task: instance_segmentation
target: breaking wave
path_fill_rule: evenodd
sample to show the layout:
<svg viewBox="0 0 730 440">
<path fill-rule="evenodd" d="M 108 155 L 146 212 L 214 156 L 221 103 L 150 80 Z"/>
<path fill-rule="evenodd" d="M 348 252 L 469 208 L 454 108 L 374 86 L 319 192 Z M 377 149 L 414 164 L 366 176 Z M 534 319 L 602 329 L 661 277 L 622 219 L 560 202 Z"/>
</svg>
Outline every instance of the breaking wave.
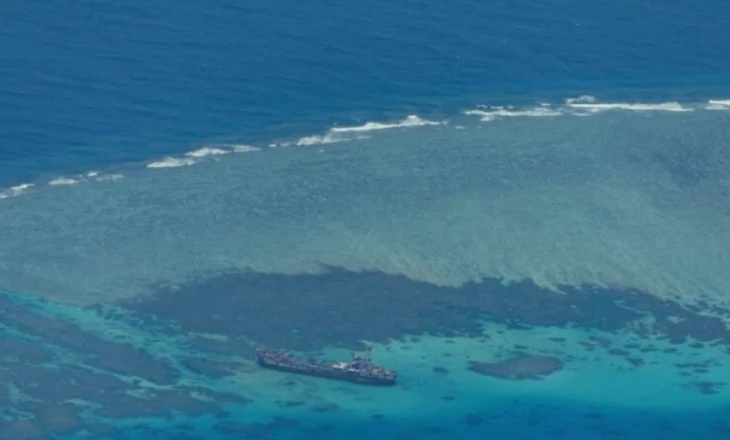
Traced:
<svg viewBox="0 0 730 440">
<path fill-rule="evenodd" d="M 708 104 L 705 108 L 709 110 L 730 110 L 730 100 L 710 100 L 709 99 Z"/>
<path fill-rule="evenodd" d="M 346 142 L 353 140 L 366 139 L 368 135 L 350 135 L 353 133 L 363 133 L 404 128 L 440 125 L 447 123 L 427 120 L 415 115 L 410 115 L 401 121 L 389 123 L 373 122 L 367 122 L 361 126 L 338 127 L 333 127 L 324 134 L 301 137 L 294 142 L 284 142 L 276 146 L 288 146 L 292 145 L 301 146 L 308 146 Z"/>
<path fill-rule="evenodd" d="M 315 134 L 303 136 L 296 139 L 275 141 L 262 146 L 244 144 L 226 143 L 206 146 L 186 152 L 180 157 L 170 156 L 155 160 L 146 164 L 147 169 L 167 169 L 191 166 L 231 154 L 256 152 L 266 148 L 287 147 L 305 147 L 334 144 L 368 139 L 373 133 L 398 129 L 440 126 L 449 124 L 449 120 L 435 121 L 426 119 L 416 115 L 408 115 L 402 120 L 391 122 L 367 122 L 361 125 L 347 126 L 334 126 L 322 134 Z M 587 116 L 609 111 L 648 112 L 692 112 L 697 110 L 730 111 L 730 99 L 710 99 L 703 103 L 661 102 L 657 103 L 603 102 L 591 95 L 582 95 L 577 97 L 566 98 L 562 104 L 541 103 L 535 106 L 500 106 L 478 105 L 476 109 L 466 110 L 462 113 L 467 116 L 477 116 L 481 122 L 489 122 L 507 118 L 534 117 Z M 89 181 L 112 181 L 121 179 L 124 175 L 118 174 L 102 175 L 95 171 L 70 177 L 60 176 L 46 183 L 51 186 L 68 186 Z M 12 186 L 5 189 L 0 188 L 0 200 L 24 194 L 37 183 Z M 464 129 L 464 125 L 453 125 L 454 129 Z"/>
<path fill-rule="evenodd" d="M 567 116 L 589 116 L 597 113 L 610 111 L 647 112 L 689 112 L 697 110 L 730 110 L 730 101 L 724 100 L 710 100 L 705 103 L 682 103 L 674 101 L 670 102 L 649 103 L 631 102 L 601 102 L 595 97 L 591 95 L 584 95 L 574 98 L 568 98 L 561 104 L 543 103 L 537 106 L 522 108 L 510 106 L 493 106 L 481 105 L 474 109 L 465 111 L 464 114 L 472 116 L 478 116 L 482 121 L 486 122 L 508 117 L 544 117 Z"/>
<path fill-rule="evenodd" d="M 234 153 L 245 153 L 256 152 L 266 148 L 298 146 L 302 147 L 333 144 L 368 139 L 369 133 L 397 129 L 446 125 L 449 121 L 432 121 L 416 115 L 409 115 L 402 120 L 393 122 L 369 122 L 356 126 L 334 126 L 324 133 L 304 136 L 294 140 L 284 140 L 270 143 L 262 147 L 245 144 L 223 144 L 208 146 L 186 152 L 182 157 L 170 156 L 147 163 L 147 169 L 164 169 L 186 167 Z M 504 118 L 531 117 L 587 116 L 608 111 L 649 112 L 691 112 L 697 110 L 730 111 L 730 99 L 711 99 L 704 103 L 689 103 L 669 102 L 651 103 L 601 102 L 593 95 L 582 95 L 577 97 L 565 99 L 562 104 L 543 103 L 532 107 L 500 106 L 479 105 L 476 109 L 463 111 L 466 116 L 478 116 L 481 121 L 488 122 Z M 46 183 L 51 186 L 67 186 L 91 180 L 100 181 L 111 181 L 123 178 L 121 174 L 100 175 L 93 171 L 82 175 L 68 177 L 60 176 Z M 22 195 L 35 184 L 23 184 L 0 190 L 0 199 Z M 455 129 L 464 129 L 464 125 L 455 125 Z"/>
<path fill-rule="evenodd" d="M 0 199 L 3 199 L 20 195 L 26 192 L 30 188 L 35 185 L 31 183 L 24 183 L 22 184 L 16 185 L 4 190 L 0 190 Z"/>
<path fill-rule="evenodd" d="M 584 283 L 609 286 L 628 286 L 688 303 L 700 299 L 730 305 L 730 253 L 725 245 L 730 239 L 730 151 L 727 143 L 728 101 L 719 99 L 702 103 L 603 103 L 586 95 L 555 105 L 491 108 L 437 122 L 417 117 L 331 129 L 304 143 L 306 137 L 255 145 L 245 143 L 214 144 L 124 170 L 125 179 L 108 185 L 82 184 L 114 179 L 115 174 L 88 173 L 17 185 L 0 192 L 4 216 L 0 216 L 0 240 L 13 260 L 3 261 L 0 272 L 7 287 L 24 292 L 43 292 L 78 304 L 139 294 L 151 283 L 180 281 L 199 273 L 248 268 L 262 272 L 297 273 L 322 271 L 322 265 L 387 272 L 442 285 L 457 285 L 491 275 L 508 280 L 532 279 L 547 288 Z"/>
</svg>

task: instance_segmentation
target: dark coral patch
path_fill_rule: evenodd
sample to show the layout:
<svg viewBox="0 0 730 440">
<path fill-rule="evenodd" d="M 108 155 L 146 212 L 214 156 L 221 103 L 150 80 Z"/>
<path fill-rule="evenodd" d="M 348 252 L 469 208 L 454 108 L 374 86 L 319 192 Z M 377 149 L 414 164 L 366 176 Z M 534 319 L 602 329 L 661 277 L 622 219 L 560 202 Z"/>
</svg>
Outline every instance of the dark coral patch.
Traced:
<svg viewBox="0 0 730 440">
<path fill-rule="evenodd" d="M 638 291 L 605 289 L 590 286 L 562 287 L 562 295 L 542 289 L 529 282 L 506 284 L 493 278 L 452 289 L 376 272 L 356 273 L 335 269 L 319 275 L 286 275 L 239 272 L 201 279 L 172 289 L 164 287 L 151 289 L 149 295 L 114 305 L 118 310 L 104 319 L 123 319 L 153 337 L 157 334 L 183 339 L 181 349 L 193 349 L 190 355 L 176 359 L 190 372 L 218 378 L 253 366 L 239 358 L 253 358 L 253 344 L 260 343 L 297 350 L 316 351 L 326 347 L 356 348 L 362 339 L 385 344 L 395 339 L 418 344 L 418 334 L 478 337 L 483 343 L 482 322 L 486 318 L 513 328 L 528 328 L 545 325 L 574 326 L 612 332 L 638 328 L 640 333 L 655 333 L 674 343 L 688 340 L 730 342 L 730 333 L 720 319 Z M 7 348 L 5 358 L 0 363 L 0 373 L 27 395 L 55 405 L 76 398 L 98 404 L 97 413 L 113 418 L 132 416 L 165 416 L 174 413 L 225 415 L 221 403 L 246 404 L 235 396 L 206 394 L 204 389 L 182 388 L 177 382 L 180 375 L 174 364 L 143 347 L 107 339 L 72 322 L 30 306 L 21 306 L 0 294 L 0 321 L 25 336 L 0 335 L 0 348 Z M 513 358 L 494 363 L 474 362 L 468 367 L 478 373 L 512 380 L 539 379 L 560 370 L 569 359 L 517 353 Z M 13 429 L 38 430 L 47 435 L 46 430 L 72 430 L 80 413 L 66 407 L 71 413 L 57 414 L 51 423 L 38 420 L 14 425 Z M 642 362 L 636 351 L 650 350 L 635 342 L 615 349 L 607 339 L 593 338 L 581 342 L 587 349 L 608 350 L 637 366 Z M 279 420 L 270 425 L 220 425 L 220 429 L 241 429 L 248 435 L 267 435 L 271 430 L 292 425 L 289 420 Z M 57 349 L 77 355 L 80 367 L 47 368 Z M 150 392 L 140 389 L 141 379 L 159 384 L 176 386 L 174 390 Z M 716 392 L 722 384 L 695 382 L 687 386 L 704 393 Z M 690 375 L 706 371 L 708 366 L 698 363 L 680 369 Z M 326 412 L 338 409 L 327 404 L 310 406 L 309 410 Z M 107 307 L 89 307 L 88 313 L 111 313 Z M 656 326 L 640 326 L 650 316 Z M 304 387 L 304 383 L 290 382 L 286 385 Z M 0 392 L 0 406 L 8 403 Z M 214 334 L 213 338 L 196 336 L 203 333 Z M 434 373 L 444 374 L 440 367 L 434 366 Z M 565 342 L 564 338 L 550 338 L 555 342 Z"/>
<path fill-rule="evenodd" d="M 674 365 L 679 369 L 690 369 L 705 368 L 711 365 L 709 361 L 705 362 L 690 362 L 678 363 Z"/>
<path fill-rule="evenodd" d="M 297 420 L 289 418 L 278 416 L 274 416 L 267 426 L 272 429 L 283 429 L 296 428 L 299 424 Z"/>
<path fill-rule="evenodd" d="M 84 423 L 78 415 L 79 408 L 68 403 L 54 403 L 50 404 L 38 402 L 24 402 L 18 406 L 18 409 L 34 415 L 37 425 L 47 432 L 57 435 L 70 435 L 84 428 Z"/>
<path fill-rule="evenodd" d="M 2 352 L 3 362 L 13 362 L 35 364 L 39 364 L 51 361 L 53 357 L 52 353 L 43 348 L 36 342 L 23 338 L 13 337 L 0 333 L 0 354 Z"/>
<path fill-rule="evenodd" d="M 194 389 L 176 388 L 168 390 L 157 390 L 153 392 L 146 390 L 144 398 L 138 398 L 130 395 L 122 394 L 114 396 L 109 403 L 96 410 L 95 414 L 109 418 L 154 417 L 170 417 L 175 411 L 192 416 L 207 415 L 214 415 L 222 413 L 221 407 L 213 400 L 203 400 L 195 398 L 191 393 Z"/>
<path fill-rule="evenodd" d="M 521 353 L 516 353 L 515 355 L 505 360 L 497 362 L 470 362 L 468 369 L 479 374 L 510 380 L 538 380 L 564 368 L 564 363 L 559 359 L 554 357 Z"/>
<path fill-rule="evenodd" d="M 468 426 L 472 427 L 476 427 L 480 426 L 485 422 L 485 418 L 480 414 L 468 414 L 462 419 L 462 423 Z"/>
<path fill-rule="evenodd" d="M 0 295 L 0 318 L 5 326 L 11 327 L 12 331 L 2 334 L 0 344 L 6 355 L 0 357 L 0 373 L 5 383 L 12 383 L 16 390 L 31 399 L 14 402 L 4 400 L 6 393 L 0 393 L 0 406 L 10 409 L 12 416 L 2 422 L 0 439 L 7 435 L 14 439 L 53 438 L 65 436 L 76 436 L 83 431 L 100 438 L 116 430 L 113 426 L 85 421 L 85 413 L 110 418 L 145 417 L 166 417 L 176 412 L 196 416 L 204 414 L 215 415 L 225 414 L 220 405 L 228 402 L 240 406 L 247 404 L 248 400 L 240 396 L 214 392 L 210 389 L 180 386 L 168 389 L 142 388 L 143 379 L 158 384 L 174 384 L 180 375 L 172 362 L 156 357 L 140 347 L 103 338 L 62 317 L 43 310 L 43 304 L 20 304 L 8 296 Z M 13 412 L 33 414 L 33 419 L 12 419 Z M 89 407 L 68 403 L 77 401 L 89 402 Z M 67 357 L 60 363 L 55 352 L 63 353 Z M 68 362 L 75 358 L 77 363 Z"/>
<path fill-rule="evenodd" d="M 265 424 L 255 423 L 242 423 L 231 421 L 223 421 L 214 425 L 213 429 L 222 434 L 236 436 L 240 436 L 240 438 L 253 439 L 262 439 L 269 438 L 270 431 Z"/>
<path fill-rule="evenodd" d="M 721 389 L 728 384 L 720 382 L 700 381 L 695 381 L 685 385 L 685 388 L 694 390 L 698 391 L 703 394 L 708 395 L 717 394 Z"/>
<path fill-rule="evenodd" d="M 321 402 L 313 404 L 308 408 L 313 412 L 318 413 L 332 412 L 338 410 L 339 406 L 333 403 L 327 402 Z"/>
<path fill-rule="evenodd" d="M 116 374 L 134 376 L 142 378 L 157 384 L 173 384 L 179 379 L 180 373 L 168 360 L 156 358 L 142 348 L 135 347 L 130 344 L 125 344 L 117 343 L 115 344 L 107 344 L 103 354 L 93 354 L 86 362 L 87 364 Z"/>
<path fill-rule="evenodd" d="M 196 335 L 186 336 L 185 342 L 188 346 L 193 349 L 208 353 L 225 356 L 239 356 L 247 358 L 255 358 L 255 347 L 248 342 L 235 339 L 228 339 L 222 340 L 203 337 Z"/>
<path fill-rule="evenodd" d="M 276 404 L 281 407 L 284 408 L 291 408 L 303 406 L 305 405 L 305 402 L 301 401 L 277 401 Z"/>
<path fill-rule="evenodd" d="M 186 356 L 179 359 L 180 364 L 192 372 L 198 374 L 214 378 L 217 378 L 234 375 L 240 370 L 241 366 L 242 365 L 228 362 L 218 361 L 208 358 Z"/>
<path fill-rule="evenodd" d="M 48 316 L 41 313 L 32 312 L 27 308 L 15 303 L 5 296 L 0 295 L 0 318 L 5 325 L 11 326 L 24 333 L 39 338 L 47 345 L 53 345 L 73 351 L 86 358 L 85 363 L 98 368 L 115 373 L 139 377 L 158 384 L 173 384 L 179 377 L 179 373 L 168 360 L 155 358 L 147 352 L 130 344 L 111 341 L 102 338 L 82 329 L 78 325 L 55 316 Z"/>
<path fill-rule="evenodd" d="M 716 339 L 730 342 L 730 334 L 722 320 L 636 290 L 618 290 L 587 286 L 561 286 L 561 295 L 541 288 L 529 281 L 507 284 L 498 279 L 488 279 L 454 288 L 438 286 L 400 276 L 373 272 L 354 272 L 328 267 L 326 273 L 296 275 L 264 274 L 246 271 L 230 273 L 199 279 L 172 289 L 164 286 L 156 287 L 143 297 L 124 301 L 120 306 L 140 315 L 173 322 L 184 331 L 227 335 L 229 344 L 242 346 L 234 352 L 247 356 L 253 356 L 252 349 L 243 347 L 247 340 L 288 349 L 310 351 L 333 346 L 351 349 L 362 339 L 384 344 L 394 339 L 412 341 L 415 334 L 480 337 L 484 318 L 516 328 L 551 325 L 571 325 L 611 332 L 632 328 L 642 333 L 657 332 L 673 342 L 680 342 L 691 336 L 702 341 Z M 610 341 L 593 338 L 585 343 L 587 348 L 608 347 Z M 649 315 L 658 324 L 651 329 L 642 327 L 641 323 Z M 212 342 L 206 342 L 210 350 L 217 350 Z"/>
<path fill-rule="evenodd" d="M 607 352 L 611 355 L 616 356 L 629 356 L 630 354 L 630 352 L 626 350 L 622 349 L 611 349 Z"/>
<path fill-rule="evenodd" d="M 279 416 L 274 416 L 269 422 L 265 423 L 256 422 L 254 423 L 244 423 L 232 421 L 223 421 L 218 423 L 214 426 L 214 430 L 222 434 L 233 436 L 236 438 L 249 439 L 269 439 L 272 434 L 281 430 L 290 430 L 299 428 L 299 423 L 297 420 Z"/>
<path fill-rule="evenodd" d="M 2 429 L 0 429 L 0 440 L 16 440 L 20 439 L 27 440 L 45 440 L 48 438 L 48 434 L 35 420 L 31 419 L 29 420 L 6 420 L 2 421 Z"/>
</svg>

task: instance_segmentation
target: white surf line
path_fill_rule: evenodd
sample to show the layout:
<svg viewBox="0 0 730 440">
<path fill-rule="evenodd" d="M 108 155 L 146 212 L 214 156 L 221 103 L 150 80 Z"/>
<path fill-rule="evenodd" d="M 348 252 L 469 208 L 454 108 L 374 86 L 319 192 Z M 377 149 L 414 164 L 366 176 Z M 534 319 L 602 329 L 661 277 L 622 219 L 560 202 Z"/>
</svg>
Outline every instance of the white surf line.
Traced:
<svg viewBox="0 0 730 440">
<path fill-rule="evenodd" d="M 601 102 L 595 97 L 591 95 L 582 95 L 574 98 L 567 98 L 563 104 L 557 104 L 543 103 L 536 106 L 517 107 L 513 106 L 498 106 L 478 105 L 476 109 L 465 110 L 461 113 L 471 116 L 478 116 L 482 122 L 487 122 L 512 117 L 545 117 L 569 115 L 576 116 L 587 116 L 608 111 L 651 112 L 655 111 L 672 112 L 691 112 L 698 109 L 719 110 L 730 110 L 730 100 L 709 100 L 707 104 L 689 103 L 682 103 L 674 101 L 655 103 L 631 102 Z"/>
<path fill-rule="evenodd" d="M 0 190 L 0 199 L 3 199 L 17 196 L 27 192 L 27 190 L 35 186 L 35 184 L 31 183 L 25 183 L 16 185 L 4 190 Z"/>
</svg>

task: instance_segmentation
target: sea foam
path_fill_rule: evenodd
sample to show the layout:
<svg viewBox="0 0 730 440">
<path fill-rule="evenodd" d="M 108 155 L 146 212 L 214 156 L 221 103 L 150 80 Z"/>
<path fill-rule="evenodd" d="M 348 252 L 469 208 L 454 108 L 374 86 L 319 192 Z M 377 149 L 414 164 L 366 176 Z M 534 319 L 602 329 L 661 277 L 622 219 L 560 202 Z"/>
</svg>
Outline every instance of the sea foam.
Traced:
<svg viewBox="0 0 730 440">
<path fill-rule="evenodd" d="M 0 189 L 0 199 L 12 197 L 20 195 L 24 193 L 29 189 L 35 186 L 35 184 L 29 183 L 22 184 L 16 185 L 4 190 Z"/>
<path fill-rule="evenodd" d="M 49 182 L 49 185 L 53 186 L 72 185 L 79 183 L 79 181 L 75 179 L 62 177 L 57 177 L 59 178 L 54 179 Z"/>
<path fill-rule="evenodd" d="M 424 119 L 416 115 L 408 115 L 406 118 L 398 122 L 389 123 L 373 122 L 367 122 L 361 126 L 339 127 L 333 127 L 329 132 L 336 133 L 363 132 L 412 127 L 427 126 L 440 125 L 445 122 L 432 121 Z"/>
<path fill-rule="evenodd" d="M 509 107 L 496 106 L 492 107 L 486 107 L 483 109 L 465 111 L 464 114 L 474 116 L 479 116 L 482 121 L 492 121 L 502 117 L 536 117 L 559 116 L 563 114 L 561 111 L 545 106 L 538 107 L 519 110 Z"/>
<path fill-rule="evenodd" d="M 710 101 L 710 106 L 701 106 L 676 102 L 645 103 L 637 102 L 601 102 L 595 97 L 591 95 L 582 95 L 577 97 L 565 99 L 564 104 L 556 104 L 544 103 L 534 106 L 517 107 L 511 106 L 491 106 L 481 105 L 476 108 L 462 112 L 466 115 L 479 117 L 481 121 L 488 122 L 511 117 L 551 117 L 568 115 L 573 116 L 587 116 L 608 111 L 649 112 L 690 112 L 696 109 L 726 109 L 723 105 L 723 101 Z M 726 108 L 730 111 L 730 105 Z"/>
<path fill-rule="evenodd" d="M 225 163 L 233 172 L 222 173 L 212 161 L 210 167 L 183 166 L 164 178 L 140 168 L 125 173 L 130 183 L 96 190 L 96 185 L 74 185 L 60 194 L 37 190 L 4 206 L 7 215 L 0 218 L 0 241 L 20 259 L 3 270 L 6 285 L 20 291 L 49 291 L 66 301 L 93 302 L 101 291 L 106 298 L 130 297 L 160 279 L 173 281 L 221 269 L 243 268 L 270 273 L 316 273 L 326 266 L 360 270 L 376 270 L 438 285 L 456 286 L 488 276 L 511 280 L 531 279 L 541 286 L 558 291 L 561 286 L 585 283 L 630 287 L 687 303 L 702 297 L 721 305 L 730 304 L 727 243 L 729 231 L 725 149 L 720 149 L 728 116 L 720 112 L 703 112 L 700 104 L 694 113 L 648 112 L 641 118 L 624 118 L 625 109 L 590 113 L 591 124 L 572 117 L 510 117 L 519 124 L 469 123 L 469 119 L 437 128 L 345 132 L 336 135 L 371 135 L 353 148 L 342 145 L 334 156 L 316 154 L 319 148 L 290 148 L 278 153 L 276 161 L 265 152 Z M 45 271 L 39 261 L 59 261 L 56 271 Z M 34 216 L 39 212 L 56 226 L 51 230 Z"/>
<path fill-rule="evenodd" d="M 427 120 L 416 115 L 409 115 L 402 120 L 394 122 L 367 122 L 362 125 L 356 126 L 347 126 L 343 127 L 337 126 L 330 128 L 325 134 L 305 136 L 298 139 L 294 144 L 297 146 L 308 146 L 330 144 L 366 139 L 370 136 L 361 134 L 386 130 L 441 125 L 447 123 L 444 121 L 439 122 Z M 350 136 L 354 133 L 358 133 L 358 135 Z"/>
<path fill-rule="evenodd" d="M 212 156 L 218 156 L 227 154 L 231 153 L 231 150 L 225 150 L 221 148 L 209 147 L 203 147 L 203 148 L 185 153 L 185 156 L 196 158 L 200 158 Z"/>
<path fill-rule="evenodd" d="M 710 99 L 704 109 L 711 110 L 721 110 L 730 111 L 730 99 L 726 100 Z"/>
<path fill-rule="evenodd" d="M 476 109 L 462 111 L 466 116 L 477 116 L 482 122 L 491 122 L 506 118 L 535 117 L 588 116 L 610 111 L 643 112 L 689 112 L 697 110 L 730 111 L 730 99 L 710 99 L 704 103 L 694 103 L 664 102 L 657 103 L 625 102 L 601 102 L 594 96 L 586 94 L 575 97 L 566 98 L 562 104 L 543 103 L 533 106 L 498 106 L 478 105 Z M 365 140 L 375 133 L 391 130 L 448 125 L 448 120 L 434 121 L 415 115 L 409 115 L 402 119 L 391 122 L 368 121 L 361 125 L 343 126 L 335 126 L 321 134 L 312 134 L 289 140 L 282 140 L 266 144 L 266 148 L 287 147 L 295 146 L 304 147 L 342 143 L 358 140 Z M 162 169 L 187 167 L 234 153 L 245 153 L 261 151 L 262 147 L 249 144 L 222 143 L 203 146 L 185 153 L 180 157 L 170 156 L 147 163 L 146 169 Z M 47 182 L 51 186 L 69 186 L 88 181 L 114 181 L 123 178 L 123 174 L 112 174 L 104 175 L 97 171 L 88 172 L 70 177 L 60 176 Z M 0 189 L 0 199 L 5 199 L 23 194 L 32 184 L 24 184 L 5 189 Z M 465 130 L 464 125 L 455 125 L 455 129 Z"/>
<path fill-rule="evenodd" d="M 195 159 L 183 158 L 167 157 L 167 158 L 147 164 L 147 168 L 157 169 L 164 168 L 174 168 L 193 165 L 197 163 Z"/>
<path fill-rule="evenodd" d="M 574 109 L 585 110 L 592 113 L 614 110 L 641 111 L 660 111 L 681 112 L 692 111 L 692 109 L 683 106 L 677 102 L 668 102 L 655 104 L 641 103 L 628 103 L 624 102 L 616 103 L 578 103 L 568 103 L 567 106 Z"/>
</svg>

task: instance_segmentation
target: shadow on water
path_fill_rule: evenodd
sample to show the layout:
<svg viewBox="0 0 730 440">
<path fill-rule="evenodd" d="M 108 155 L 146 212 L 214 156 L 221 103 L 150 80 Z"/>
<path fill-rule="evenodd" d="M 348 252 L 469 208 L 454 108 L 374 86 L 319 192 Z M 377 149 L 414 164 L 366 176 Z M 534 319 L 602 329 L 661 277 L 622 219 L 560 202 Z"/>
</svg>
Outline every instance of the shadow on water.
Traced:
<svg viewBox="0 0 730 440">
<path fill-rule="evenodd" d="M 45 439 L 55 435 L 124 438 L 121 422 L 140 419 L 166 421 L 178 425 L 180 437 L 189 428 L 183 421 L 205 416 L 214 418 L 217 436 L 269 438 L 269 434 L 301 430 L 296 421 L 270 414 L 268 423 L 240 423 L 230 419 L 227 408 L 255 406 L 255 399 L 238 392 L 223 392 L 205 384 L 257 368 L 251 361 L 255 343 L 311 353 L 331 348 L 354 348 L 362 339 L 378 344 L 427 336 L 484 338 L 484 319 L 517 329 L 547 326 L 592 329 L 618 334 L 629 329 L 638 335 L 662 339 L 671 344 L 717 345 L 730 343 L 730 333 L 720 316 L 728 316 L 726 311 L 690 308 L 634 290 L 614 290 L 594 286 L 562 287 L 560 292 L 545 291 L 529 281 L 508 284 L 493 278 L 455 288 L 432 285 L 405 277 L 375 272 L 352 272 L 338 268 L 329 268 L 321 274 L 286 275 L 245 272 L 225 273 L 178 286 L 157 286 L 144 296 L 114 304 L 100 304 L 79 310 L 15 294 L 0 294 L 0 373 L 4 379 L 0 387 L 0 440 Z M 537 379 L 562 367 L 564 359 L 542 357 L 517 351 L 513 359 L 496 363 L 473 363 L 464 367 L 478 373 L 508 379 Z M 590 350 L 601 349 L 624 359 L 634 368 L 642 367 L 641 355 L 652 348 L 639 346 L 612 346 L 610 341 L 597 340 L 586 343 Z M 724 384 L 699 379 L 693 383 L 700 393 L 715 394 Z M 710 365 L 698 363 L 675 366 L 700 376 Z M 463 426 L 481 425 L 482 415 L 464 415 Z"/>
</svg>

